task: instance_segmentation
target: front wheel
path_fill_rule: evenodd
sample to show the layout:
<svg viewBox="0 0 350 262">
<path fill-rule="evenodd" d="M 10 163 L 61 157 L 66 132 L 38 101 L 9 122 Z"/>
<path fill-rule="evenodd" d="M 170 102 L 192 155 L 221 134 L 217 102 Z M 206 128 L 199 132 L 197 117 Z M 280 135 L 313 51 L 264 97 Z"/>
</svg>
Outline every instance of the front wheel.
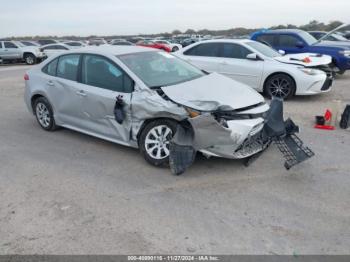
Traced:
<svg viewBox="0 0 350 262">
<path fill-rule="evenodd" d="M 175 45 L 172 49 L 172 52 L 175 52 L 179 50 L 180 49 L 176 46 Z"/>
<path fill-rule="evenodd" d="M 177 122 L 166 119 L 160 119 L 148 123 L 142 131 L 139 138 L 139 148 L 141 153 L 147 162 L 155 166 L 167 166 L 169 163 L 170 146 L 170 142 L 172 138 L 176 131 Z"/>
<path fill-rule="evenodd" d="M 340 70 L 336 73 L 339 75 L 343 75 L 345 72 L 345 70 Z"/>
<path fill-rule="evenodd" d="M 36 57 L 32 54 L 26 54 L 24 57 L 25 63 L 28 65 L 32 65 L 36 63 Z"/>
<path fill-rule="evenodd" d="M 289 76 L 285 74 L 277 74 L 268 78 L 265 84 L 264 91 L 267 96 L 271 98 L 276 97 L 284 99 L 288 99 L 292 97 L 295 93 L 296 87 L 294 80 Z"/>
</svg>

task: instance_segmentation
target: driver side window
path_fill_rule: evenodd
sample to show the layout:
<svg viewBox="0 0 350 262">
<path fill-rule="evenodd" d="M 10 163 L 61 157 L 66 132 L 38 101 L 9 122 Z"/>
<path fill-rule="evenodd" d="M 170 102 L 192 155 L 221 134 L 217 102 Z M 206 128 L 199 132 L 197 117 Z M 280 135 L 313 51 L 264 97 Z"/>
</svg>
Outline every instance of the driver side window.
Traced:
<svg viewBox="0 0 350 262">
<path fill-rule="evenodd" d="M 133 90 L 133 82 L 129 76 L 121 69 L 113 63 L 108 59 L 104 57 L 96 55 L 84 55 L 82 63 L 82 83 L 88 85 L 110 90 L 113 91 L 127 93 L 131 93 Z"/>
</svg>

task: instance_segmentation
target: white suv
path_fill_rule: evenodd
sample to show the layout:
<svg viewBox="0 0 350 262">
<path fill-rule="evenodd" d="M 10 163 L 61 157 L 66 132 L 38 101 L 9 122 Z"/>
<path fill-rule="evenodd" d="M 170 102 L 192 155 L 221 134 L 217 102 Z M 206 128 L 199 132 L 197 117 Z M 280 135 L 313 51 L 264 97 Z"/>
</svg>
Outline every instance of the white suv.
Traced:
<svg viewBox="0 0 350 262">
<path fill-rule="evenodd" d="M 44 55 L 37 46 L 26 46 L 19 42 L 11 41 L 0 41 L 0 58 L 4 61 L 2 62 L 9 61 L 24 61 L 26 64 L 31 65 L 41 61 L 44 57 Z"/>
</svg>

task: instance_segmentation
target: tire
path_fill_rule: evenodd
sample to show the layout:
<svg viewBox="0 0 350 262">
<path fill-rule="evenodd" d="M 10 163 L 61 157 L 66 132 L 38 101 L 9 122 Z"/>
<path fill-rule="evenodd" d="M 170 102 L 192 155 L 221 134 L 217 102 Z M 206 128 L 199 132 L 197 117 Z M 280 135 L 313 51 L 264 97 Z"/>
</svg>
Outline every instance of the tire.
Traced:
<svg viewBox="0 0 350 262">
<path fill-rule="evenodd" d="M 32 54 L 27 54 L 24 56 L 24 60 L 27 65 L 34 65 L 36 62 L 36 57 Z"/>
<path fill-rule="evenodd" d="M 49 131 L 53 131 L 57 129 L 57 127 L 55 123 L 53 111 L 51 106 L 48 100 L 44 97 L 39 97 L 34 101 L 33 106 L 34 112 L 37 120 L 39 124 L 44 130 Z"/>
<path fill-rule="evenodd" d="M 169 151 L 170 141 L 176 131 L 177 124 L 175 121 L 166 119 L 158 119 L 160 120 L 155 120 L 147 124 L 143 129 L 139 137 L 139 148 L 141 153 L 146 161 L 152 165 L 157 166 L 169 166 Z"/>
<path fill-rule="evenodd" d="M 341 70 L 336 73 L 339 75 L 343 75 L 345 72 L 345 70 Z"/>
<path fill-rule="evenodd" d="M 172 49 L 172 52 L 175 52 L 179 50 L 180 49 L 176 46 L 175 45 Z"/>
<path fill-rule="evenodd" d="M 295 82 L 294 82 L 293 78 L 286 74 L 280 73 L 273 75 L 268 78 L 265 83 L 264 90 L 265 96 L 266 94 L 269 98 L 276 97 L 282 98 L 285 100 L 289 99 L 294 96 L 296 88 Z"/>
</svg>

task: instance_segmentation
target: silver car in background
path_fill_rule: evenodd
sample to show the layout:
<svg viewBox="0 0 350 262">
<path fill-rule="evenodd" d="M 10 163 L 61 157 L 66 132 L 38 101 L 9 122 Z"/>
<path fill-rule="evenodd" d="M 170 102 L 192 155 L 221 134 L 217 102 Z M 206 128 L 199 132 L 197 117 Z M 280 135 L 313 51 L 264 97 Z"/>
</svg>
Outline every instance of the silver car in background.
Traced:
<svg viewBox="0 0 350 262">
<path fill-rule="evenodd" d="M 170 165 L 172 172 L 178 174 L 184 172 L 194 160 L 195 152 L 199 151 L 209 156 L 232 158 L 244 158 L 249 157 L 265 149 L 272 140 L 262 134 L 265 124 L 265 115 L 269 109 L 262 96 L 251 88 L 217 73 L 207 74 L 186 62 L 162 51 L 142 47 L 124 46 L 104 46 L 102 47 L 89 47 L 70 51 L 51 57 L 26 73 L 25 101 L 30 112 L 35 115 L 40 126 L 47 131 L 52 131 L 61 126 L 123 145 L 139 148 L 145 159 L 154 166 Z"/>
<path fill-rule="evenodd" d="M 44 57 L 44 55 L 37 46 L 27 46 L 17 41 L 0 41 L 0 56 L 4 62 L 6 61 L 10 62 L 15 61 L 20 61 L 20 62 L 24 61 L 26 64 L 31 65 L 41 61 Z"/>
</svg>

